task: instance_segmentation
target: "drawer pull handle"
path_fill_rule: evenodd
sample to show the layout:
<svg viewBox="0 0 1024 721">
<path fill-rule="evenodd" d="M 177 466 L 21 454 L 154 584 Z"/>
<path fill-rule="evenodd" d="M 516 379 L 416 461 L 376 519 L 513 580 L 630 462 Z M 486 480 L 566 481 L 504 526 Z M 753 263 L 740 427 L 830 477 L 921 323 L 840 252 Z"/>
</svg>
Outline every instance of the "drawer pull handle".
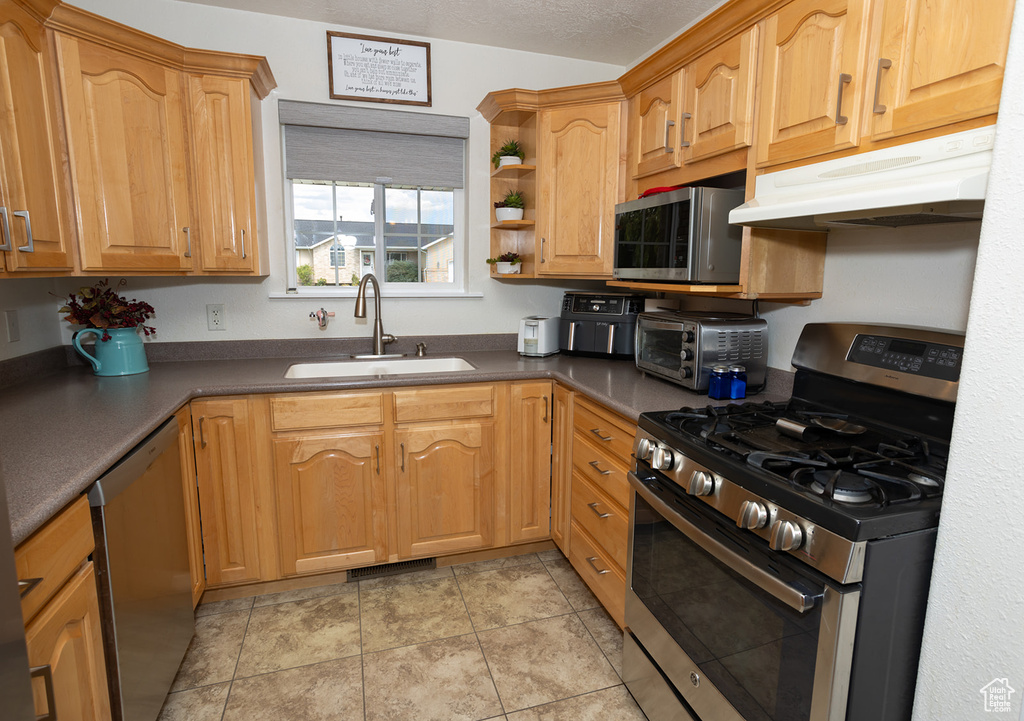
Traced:
<svg viewBox="0 0 1024 721">
<path fill-rule="evenodd" d="M 881 77 L 883 70 L 891 68 L 892 64 L 892 60 L 885 58 L 879 58 L 876 73 L 876 80 L 874 93 L 873 114 L 883 114 L 887 111 L 887 106 L 879 103 Z"/>
<path fill-rule="evenodd" d="M 205 438 L 204 427 L 205 416 L 202 417 L 200 417 L 199 424 L 200 438 L 201 448 L 204 449 L 208 446 Z"/>
<path fill-rule="evenodd" d="M 596 436 L 601 440 L 607 442 L 612 440 L 612 436 L 604 436 L 599 428 L 596 428 L 589 431 Z"/>
<path fill-rule="evenodd" d="M 675 122 L 670 119 L 666 119 L 665 126 L 665 149 L 664 147 L 665 153 L 673 153 L 673 148 L 670 141 L 670 131 L 673 126 L 674 128 Z"/>
<path fill-rule="evenodd" d="M 844 86 L 852 81 L 852 76 L 849 74 L 841 73 L 839 77 L 839 85 L 837 94 L 836 115 L 836 119 L 835 121 L 837 125 L 845 125 L 849 120 L 847 116 L 842 115 L 842 103 Z"/>
<path fill-rule="evenodd" d="M 11 214 L 16 217 L 22 217 L 25 223 L 26 229 L 27 244 L 24 246 L 20 246 L 16 249 L 21 252 L 34 253 L 34 241 L 31 227 L 29 211 L 15 211 Z"/>
<path fill-rule="evenodd" d="M 36 721 L 57 721 L 57 715 L 53 684 L 52 670 L 50 664 L 34 667 L 29 669 L 31 678 L 43 678 L 47 705 L 47 713 L 36 716 Z"/>
<path fill-rule="evenodd" d="M 600 504 L 597 502 L 593 502 L 586 505 L 597 515 L 598 519 L 604 519 L 609 517 L 613 515 L 612 513 L 601 513 L 596 507 Z"/>
<path fill-rule="evenodd" d="M 246 259 L 247 257 L 245 246 L 245 230 L 243 227 L 241 230 L 241 243 L 242 259 Z"/>
<path fill-rule="evenodd" d="M 544 407 L 544 412 L 542 420 L 543 423 L 547 424 L 549 419 L 548 410 L 548 397 L 543 395 Z"/>
<path fill-rule="evenodd" d="M 8 212 L 7 207 L 0 207 L 0 233 L 2 233 L 2 244 L 0 244 L 0 251 L 12 251 L 11 234 L 9 223 Z"/>
<path fill-rule="evenodd" d="M 19 596 L 24 597 L 35 588 L 38 584 L 42 582 L 43 578 L 30 578 L 26 579 L 19 579 L 18 583 L 19 589 Z"/>
<path fill-rule="evenodd" d="M 186 250 L 183 257 L 187 258 L 191 258 L 192 256 L 191 252 L 192 248 L 190 227 L 182 227 L 182 231 L 186 234 L 187 246 Z"/>
<path fill-rule="evenodd" d="M 595 563 L 598 557 L 595 556 L 591 557 L 586 558 L 587 561 L 597 573 L 599 575 L 603 575 L 609 573 L 609 569 L 600 569 Z"/>
<path fill-rule="evenodd" d="M 611 474 L 611 470 L 604 470 L 600 469 L 599 465 L 599 461 L 595 460 L 587 463 L 592 467 L 601 475 L 607 475 Z"/>
<path fill-rule="evenodd" d="M 401 469 L 404 473 L 405 469 L 405 450 L 404 443 L 400 443 L 401 457 Z"/>
<path fill-rule="evenodd" d="M 376 471 L 377 475 L 380 475 L 380 449 L 379 445 L 375 445 L 376 459 Z"/>
<path fill-rule="evenodd" d="M 690 141 L 683 140 L 685 133 L 685 121 L 692 118 L 691 114 L 684 112 L 682 115 L 682 122 L 680 136 L 680 147 L 687 148 L 691 145 Z"/>
</svg>

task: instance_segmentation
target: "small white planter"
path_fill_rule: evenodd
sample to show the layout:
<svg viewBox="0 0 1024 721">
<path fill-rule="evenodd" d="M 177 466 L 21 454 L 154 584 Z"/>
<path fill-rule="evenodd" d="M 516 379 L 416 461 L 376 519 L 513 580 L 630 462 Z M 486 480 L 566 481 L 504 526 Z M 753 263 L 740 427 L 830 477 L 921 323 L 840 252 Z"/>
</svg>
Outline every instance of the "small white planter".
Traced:
<svg viewBox="0 0 1024 721">
<path fill-rule="evenodd" d="M 495 265 L 497 274 L 519 274 L 520 272 L 521 264 L 508 262 L 496 262 Z"/>
<path fill-rule="evenodd" d="M 517 165 L 522 164 L 522 160 L 517 156 L 500 156 L 499 161 L 499 168 L 508 165 Z"/>
<path fill-rule="evenodd" d="M 496 221 L 501 222 L 513 220 L 522 220 L 524 215 L 524 209 L 520 208 L 495 208 Z"/>
</svg>

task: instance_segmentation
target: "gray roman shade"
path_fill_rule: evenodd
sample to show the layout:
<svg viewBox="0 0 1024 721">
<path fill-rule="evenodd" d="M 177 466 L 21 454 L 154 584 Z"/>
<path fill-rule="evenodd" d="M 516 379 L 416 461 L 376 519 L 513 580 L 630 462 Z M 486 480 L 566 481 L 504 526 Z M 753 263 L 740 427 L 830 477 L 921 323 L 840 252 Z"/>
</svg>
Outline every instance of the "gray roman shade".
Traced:
<svg viewBox="0 0 1024 721">
<path fill-rule="evenodd" d="M 288 179 L 359 182 L 374 183 L 380 177 L 390 177 L 392 185 L 430 187 L 464 188 L 464 141 L 469 135 L 469 118 L 462 117 L 364 108 L 279 100 L 279 118 L 285 132 L 285 172 Z"/>
</svg>

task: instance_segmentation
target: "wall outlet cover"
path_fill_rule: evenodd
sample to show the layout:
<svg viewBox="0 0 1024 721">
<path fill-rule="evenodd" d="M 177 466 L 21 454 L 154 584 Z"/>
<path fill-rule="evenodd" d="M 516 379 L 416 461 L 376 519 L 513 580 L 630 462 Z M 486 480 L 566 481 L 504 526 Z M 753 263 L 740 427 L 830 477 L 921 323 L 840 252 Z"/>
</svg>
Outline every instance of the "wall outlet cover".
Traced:
<svg viewBox="0 0 1024 721">
<path fill-rule="evenodd" d="M 207 304 L 206 308 L 207 312 L 208 330 L 213 331 L 222 331 L 226 330 L 225 313 L 223 304 Z"/>
</svg>

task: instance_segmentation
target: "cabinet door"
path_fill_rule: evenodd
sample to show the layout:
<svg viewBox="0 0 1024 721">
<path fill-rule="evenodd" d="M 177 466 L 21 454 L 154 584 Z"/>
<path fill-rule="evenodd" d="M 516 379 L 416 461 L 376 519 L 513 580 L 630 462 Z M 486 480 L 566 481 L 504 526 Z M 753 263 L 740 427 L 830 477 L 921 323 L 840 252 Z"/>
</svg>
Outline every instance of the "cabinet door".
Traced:
<svg viewBox="0 0 1024 721">
<path fill-rule="evenodd" d="M 4 254 L 4 264 L 9 271 L 41 270 L 69 271 L 73 268 L 71 223 L 67 212 L 69 205 L 63 169 L 63 147 L 58 129 L 60 106 L 55 93 L 54 65 L 44 28 L 15 3 L 5 0 L 0 2 L 0 204 L 2 208 L 0 245 L 10 246 Z"/>
<path fill-rule="evenodd" d="M 62 721 L 108 721 L 111 717 L 95 576 L 92 563 L 88 562 L 74 575 L 26 628 L 26 640 L 30 664 L 34 667 L 48 665 L 51 669 L 55 709 L 47 709 L 44 682 L 41 677 L 32 680 L 37 715 L 53 712 Z"/>
<path fill-rule="evenodd" d="M 252 453 L 247 399 L 197 400 L 191 404 L 199 497 L 202 516 L 202 534 L 207 583 L 211 586 L 260 580 L 260 574 L 257 536 L 255 479 L 251 461 Z"/>
<path fill-rule="evenodd" d="M 749 146 L 752 141 L 757 34 L 757 26 L 717 46 L 686 66 L 685 70 L 682 130 L 684 162 L 688 163 L 719 155 L 735 149 Z"/>
<path fill-rule="evenodd" d="M 511 384 L 510 461 L 509 527 L 510 543 L 550 538 L 551 493 L 552 402 L 550 381 Z"/>
<path fill-rule="evenodd" d="M 1013 0 L 885 0 L 881 41 L 876 65 L 870 69 L 878 86 L 872 109 L 871 138 L 890 137 L 995 113 L 998 109 L 1014 5 Z"/>
<path fill-rule="evenodd" d="M 762 166 L 806 158 L 857 145 L 862 106 L 860 100 L 864 86 L 866 43 L 866 0 L 794 0 L 766 20 L 762 68 L 757 163 Z"/>
<path fill-rule="evenodd" d="M 384 440 L 381 431 L 320 437 L 280 438 L 273 441 L 274 451 L 282 571 L 286 575 L 334 570 L 387 561 L 385 492 L 381 466 L 381 456 Z"/>
<path fill-rule="evenodd" d="M 197 605 L 206 587 L 198 490 L 196 474 L 195 455 L 190 410 L 186 407 L 175 413 L 178 426 L 178 438 L 182 475 L 182 480 L 185 508 L 186 528 L 191 578 L 191 586 L 193 606 Z"/>
<path fill-rule="evenodd" d="M 79 240 L 84 271 L 178 271 L 192 268 L 186 227 L 190 226 L 185 123 L 182 73 L 93 43 L 57 34 L 57 40 L 73 187 L 77 202 Z"/>
<path fill-rule="evenodd" d="M 419 427 L 402 429 L 395 431 L 397 479 L 397 505 L 399 556 L 403 558 L 440 555 L 490 547 L 493 543 L 495 462 L 495 435 L 492 421 L 433 427 Z"/>
<path fill-rule="evenodd" d="M 637 163 L 633 177 L 638 178 L 680 166 L 682 159 L 680 140 L 681 125 L 682 87 L 684 72 L 680 70 L 640 91 L 631 101 L 636 161 Z"/>
<path fill-rule="evenodd" d="M 555 385 L 553 397 L 553 420 L 551 511 L 551 537 L 564 554 L 568 555 L 569 548 L 570 495 L 573 453 L 573 415 L 574 393 L 561 385 Z"/>
<path fill-rule="evenodd" d="M 541 245 L 538 272 L 543 275 L 610 277 L 613 269 L 614 207 L 619 198 L 619 174 L 623 155 L 620 151 L 620 124 L 621 102 L 545 110 L 539 113 L 538 208 L 537 231 Z"/>
<path fill-rule="evenodd" d="M 257 267 L 255 177 L 249 87 L 249 80 L 195 75 L 189 78 L 190 85 L 193 152 L 193 177 L 195 181 L 195 217 L 197 226 L 193 231 L 193 240 L 201 246 L 200 263 L 204 271 L 240 271 L 253 272 Z"/>
</svg>

